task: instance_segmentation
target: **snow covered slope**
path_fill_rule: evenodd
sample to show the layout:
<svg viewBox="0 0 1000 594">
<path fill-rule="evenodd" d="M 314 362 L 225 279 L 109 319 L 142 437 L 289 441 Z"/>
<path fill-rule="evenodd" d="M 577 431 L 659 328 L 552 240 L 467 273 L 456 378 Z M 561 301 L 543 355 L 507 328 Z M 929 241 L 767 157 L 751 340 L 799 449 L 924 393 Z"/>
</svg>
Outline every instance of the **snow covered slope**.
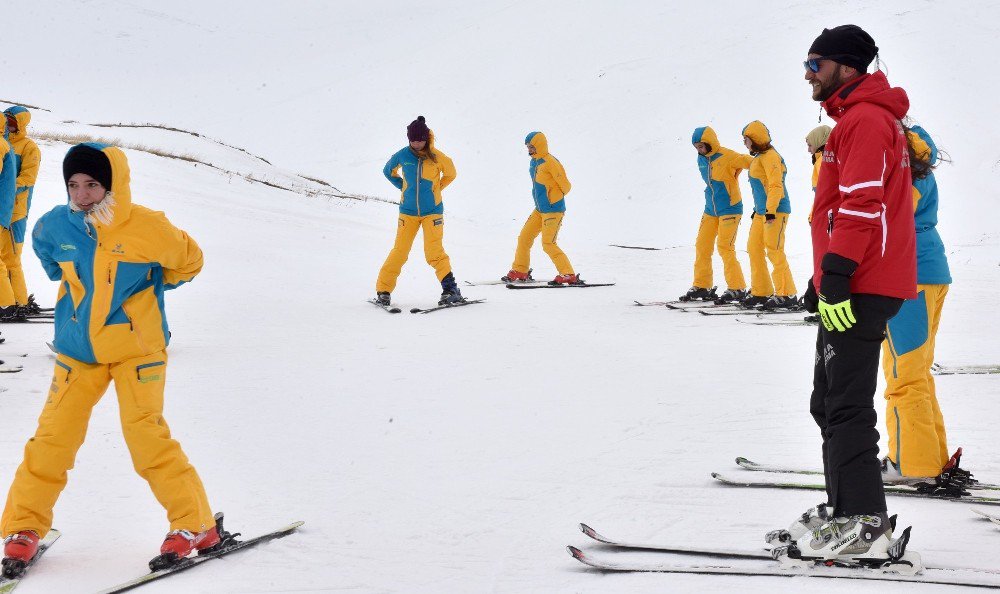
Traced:
<svg viewBox="0 0 1000 594">
<path fill-rule="evenodd" d="M 894 82 L 910 91 L 915 113 L 956 162 L 939 170 L 942 228 L 955 278 L 937 345 L 943 363 L 997 363 L 1000 324 L 988 309 L 995 301 L 1000 243 L 992 207 L 997 198 L 997 125 L 985 105 L 998 89 L 975 57 L 990 55 L 1000 9 L 983 3 L 975 20 L 946 3 L 808 3 L 677 5 L 646 2 L 587 7 L 567 2 L 378 4 L 244 3 L 241 10 L 190 2 L 159 3 L 96 1 L 24 4 L 10 40 L 35 50 L 8 63 L 13 81 L 0 98 L 33 103 L 38 131 L 103 136 L 215 164 L 224 170 L 129 149 L 135 201 L 161 210 L 199 241 L 207 255 L 203 275 L 167 297 L 173 335 L 166 416 L 232 528 L 251 534 L 299 518 L 307 522 L 300 534 L 181 575 L 147 591 L 579 592 L 774 591 L 788 580 L 592 574 L 567 556 L 562 545 L 585 543 L 576 521 L 636 539 L 753 548 L 765 533 L 816 502 L 816 494 L 730 490 L 711 482 L 709 471 L 731 469 L 733 456 L 817 466 L 819 438 L 807 411 L 814 334 L 809 328 L 739 326 L 733 320 L 630 306 L 633 299 L 665 299 L 688 288 L 701 200 L 690 135 L 695 126 L 710 122 L 729 146 L 738 146 L 741 126 L 757 117 L 768 123 L 786 160 L 796 222 L 788 252 L 798 283 L 809 274 L 805 226 L 809 165 L 802 139 L 817 120 L 799 62 L 820 28 L 853 21 L 873 31 Z M 459 168 L 459 179 L 446 192 L 446 244 L 459 280 L 493 279 L 508 269 L 518 228 L 530 209 L 523 136 L 544 129 L 575 185 L 560 242 L 585 278 L 619 283 L 606 289 L 513 292 L 496 286 L 463 289 L 487 304 L 428 316 L 389 316 L 365 303 L 395 230 L 394 205 L 334 197 L 334 193 L 397 197 L 380 172 L 385 159 L 404 144 L 403 128 L 423 112 Z M 98 407 L 55 518 L 64 536 L 22 588 L 24 592 L 89 592 L 140 573 L 167 528 L 161 509 L 130 466 L 111 393 Z M 4 325 L 0 360 L 24 353 L 25 372 L 0 377 L 0 489 L 6 489 L 44 400 L 52 365 L 44 344 L 50 327 Z M 1000 533 L 959 504 L 895 499 L 890 502 L 927 562 L 993 565 Z M 953 444 L 966 447 L 966 464 L 985 480 L 1000 481 L 993 420 L 1000 414 L 996 376 L 946 376 L 937 383 Z M 436 301 L 437 285 L 417 245 L 392 297 L 407 307 Z M 60 165 L 67 144 L 43 143 L 43 163 L 31 219 L 65 200 Z M 29 284 L 43 303 L 52 303 L 56 289 L 28 254 Z M 100 128 L 65 122 L 152 123 L 196 132 L 208 138 L 155 128 Z M 612 249 L 607 243 L 682 247 L 658 252 Z M 539 276 L 555 273 L 538 248 L 533 263 Z M 851 583 L 860 593 L 903 589 Z M 79 51 L 81 24 L 88 24 L 87 52 Z M 327 179 L 335 190 L 299 176 Z"/>
</svg>

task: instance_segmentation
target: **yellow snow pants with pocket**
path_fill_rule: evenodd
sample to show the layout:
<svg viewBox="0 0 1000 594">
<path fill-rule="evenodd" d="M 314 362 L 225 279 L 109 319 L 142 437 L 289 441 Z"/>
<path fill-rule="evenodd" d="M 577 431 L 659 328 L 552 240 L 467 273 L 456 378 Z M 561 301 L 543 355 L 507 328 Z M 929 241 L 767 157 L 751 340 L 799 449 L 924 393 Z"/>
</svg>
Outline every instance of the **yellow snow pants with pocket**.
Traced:
<svg viewBox="0 0 1000 594">
<path fill-rule="evenodd" d="M 519 235 L 512 269 L 518 272 L 528 273 L 530 266 L 530 251 L 536 238 L 541 234 L 543 251 L 549 256 L 560 275 L 569 275 L 576 274 L 567 256 L 556 243 L 558 232 L 561 226 L 564 216 L 562 212 L 542 213 L 536 209 L 530 214 Z"/>
<path fill-rule="evenodd" d="M 54 506 L 67 481 L 67 473 L 74 465 L 77 451 L 84 442 L 92 409 L 102 397 L 111 382 L 115 383 L 124 438 L 137 473 L 148 482 L 156 499 L 166 509 L 171 531 L 183 529 L 197 534 L 216 525 L 202 482 L 177 441 L 171 438 L 169 428 L 163 417 L 163 404 L 167 362 L 165 350 L 151 354 L 111 364 L 87 364 L 63 355 L 58 356 L 49 392 L 34 435 L 25 446 L 23 461 L 15 473 L 0 523 L 0 534 L 5 536 L 24 530 L 34 530 L 43 538 L 51 528 Z"/>
<path fill-rule="evenodd" d="M 443 247 L 443 236 L 444 230 L 443 215 L 439 214 L 419 217 L 399 213 L 397 232 L 394 245 L 380 270 L 376 285 L 376 292 L 392 292 L 396 285 L 397 280 L 403 266 L 406 262 L 417 233 L 422 227 L 423 231 L 424 252 L 427 263 L 435 269 L 438 281 L 445 278 L 451 271 L 450 259 Z"/>
<path fill-rule="evenodd" d="M 950 458 L 948 450 L 944 420 L 936 397 L 935 384 L 931 369 L 934 359 L 935 341 L 944 301 L 950 285 L 918 285 L 918 298 L 905 301 L 897 315 L 889 320 L 886 339 L 883 343 L 883 370 L 887 385 L 885 393 L 888 440 L 888 457 L 897 465 L 904 476 L 923 477 L 937 476 Z"/>
<path fill-rule="evenodd" d="M 0 306 L 8 306 L 15 303 L 23 305 L 27 303 L 28 294 L 21 262 L 22 248 L 23 244 L 15 241 L 13 229 L 0 228 L 0 278 Z M 13 221 L 12 226 L 19 223 L 23 225 L 22 221 Z"/>
<path fill-rule="evenodd" d="M 747 248 L 751 266 L 751 295 L 767 297 L 771 295 L 784 296 L 795 295 L 797 291 L 784 250 L 788 213 L 777 213 L 773 221 L 766 224 L 764 215 L 757 214 L 753 218 L 751 225 Z M 773 270 L 769 276 L 767 260 L 770 260 Z"/>
<path fill-rule="evenodd" d="M 696 241 L 696 255 L 694 267 L 694 279 L 692 286 L 709 289 L 714 286 L 712 257 L 715 245 L 723 262 L 727 290 L 746 290 L 746 283 L 741 266 L 736 256 L 735 241 L 742 215 L 731 215 L 715 216 L 703 213 Z"/>
</svg>

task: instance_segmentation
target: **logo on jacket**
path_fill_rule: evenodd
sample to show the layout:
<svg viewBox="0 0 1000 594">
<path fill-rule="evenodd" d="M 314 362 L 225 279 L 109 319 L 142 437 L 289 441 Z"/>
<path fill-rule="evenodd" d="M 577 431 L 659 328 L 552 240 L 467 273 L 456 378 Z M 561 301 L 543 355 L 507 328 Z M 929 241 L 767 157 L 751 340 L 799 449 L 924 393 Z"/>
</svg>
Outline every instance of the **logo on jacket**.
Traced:
<svg viewBox="0 0 1000 594">
<path fill-rule="evenodd" d="M 60 244 L 60 248 L 65 251 L 75 250 L 77 249 L 75 245 L 71 244 Z"/>
<path fill-rule="evenodd" d="M 125 251 L 122 244 L 118 242 L 112 250 L 111 249 L 112 253 L 114 253 L 124 255 Z"/>
</svg>

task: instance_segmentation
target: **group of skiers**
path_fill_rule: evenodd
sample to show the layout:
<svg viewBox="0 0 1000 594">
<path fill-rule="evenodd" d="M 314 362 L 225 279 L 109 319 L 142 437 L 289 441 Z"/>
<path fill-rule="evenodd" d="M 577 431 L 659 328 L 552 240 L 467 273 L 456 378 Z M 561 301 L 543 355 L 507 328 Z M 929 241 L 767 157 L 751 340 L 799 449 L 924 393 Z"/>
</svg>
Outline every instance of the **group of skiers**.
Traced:
<svg viewBox="0 0 1000 594">
<path fill-rule="evenodd" d="M 810 411 L 822 434 L 827 500 L 798 517 L 787 532 L 806 558 L 885 559 L 892 534 L 882 481 L 933 480 L 949 462 L 944 425 L 930 373 L 936 332 L 951 277 L 937 231 L 937 190 L 932 170 L 939 158 L 937 147 L 923 128 L 903 126 L 909 104 L 905 91 L 891 87 L 882 71 L 866 72 L 879 50 L 871 36 L 855 25 L 823 30 L 809 49 L 804 66 L 813 97 L 838 124 L 811 131 L 806 140 L 816 162 L 812 213 L 813 273 L 803 298 L 807 310 L 820 314 Z M 166 510 L 171 527 L 157 559 L 169 562 L 219 545 L 220 539 L 202 482 L 162 418 L 169 336 L 162 293 L 193 279 L 202 268 L 202 253 L 195 241 L 160 214 L 132 202 L 128 162 L 120 148 L 87 142 L 69 149 L 62 164 L 69 202 L 46 213 L 33 227 L 33 248 L 49 278 L 60 283 L 55 309 L 55 348 L 58 353 L 48 397 L 34 437 L 28 441 L 0 519 L 6 574 L 23 570 L 52 526 L 52 511 L 85 436 L 90 412 L 112 381 L 116 385 L 125 440 L 136 468 Z M 694 284 L 687 298 L 705 298 L 712 283 L 712 246 L 715 242 L 724 261 L 727 289 L 719 299 L 780 308 L 799 300 L 783 246 L 790 212 L 785 164 L 763 122 L 753 120 L 742 131 L 749 156 L 722 147 L 710 126 L 696 129 L 692 139 L 705 187 L 706 204 L 698 234 Z M 454 162 L 435 145 L 434 135 L 421 115 L 407 127 L 408 145 L 389 158 L 383 173 L 401 192 L 396 240 L 375 282 L 378 301 L 387 305 L 418 230 L 423 230 L 425 256 L 441 283 L 443 305 L 463 300 L 443 244 L 442 191 L 457 177 Z M 25 136 L 30 115 L 22 106 L 7 109 L 0 196 L 4 271 L 0 281 L 0 313 L 30 305 L 18 260 L 39 159 L 38 147 Z M 554 283 L 574 284 L 582 282 L 556 241 L 571 185 L 560 162 L 549 153 L 547 138 L 537 130 L 526 137 L 534 207 L 518 238 L 513 264 L 503 280 L 514 282 L 529 280 L 530 248 L 538 235 L 558 271 Z M 751 282 L 748 290 L 733 247 L 742 212 L 738 173 L 748 169 L 754 202 L 750 234 Z M 888 388 L 889 455 L 880 462 L 874 402 L 881 347 Z"/>
</svg>

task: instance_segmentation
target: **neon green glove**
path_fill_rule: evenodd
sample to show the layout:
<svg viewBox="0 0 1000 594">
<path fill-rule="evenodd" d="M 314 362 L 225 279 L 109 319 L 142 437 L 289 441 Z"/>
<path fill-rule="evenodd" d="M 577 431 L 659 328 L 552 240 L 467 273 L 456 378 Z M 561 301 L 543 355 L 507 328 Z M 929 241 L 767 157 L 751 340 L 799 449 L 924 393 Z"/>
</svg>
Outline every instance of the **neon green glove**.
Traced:
<svg viewBox="0 0 1000 594">
<path fill-rule="evenodd" d="M 818 310 L 822 321 L 827 331 L 835 331 L 842 332 L 852 327 L 856 322 L 852 309 L 850 298 L 834 304 L 829 304 L 821 298 L 818 304 Z"/>
</svg>

